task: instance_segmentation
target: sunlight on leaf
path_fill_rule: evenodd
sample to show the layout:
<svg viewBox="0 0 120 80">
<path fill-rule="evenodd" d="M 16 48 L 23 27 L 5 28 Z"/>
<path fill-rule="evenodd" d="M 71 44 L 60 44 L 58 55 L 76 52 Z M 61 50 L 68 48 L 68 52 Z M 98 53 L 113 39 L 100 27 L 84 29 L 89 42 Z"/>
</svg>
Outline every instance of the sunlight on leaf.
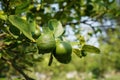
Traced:
<svg viewBox="0 0 120 80">
<path fill-rule="evenodd" d="M 0 19 L 5 20 L 7 20 L 7 15 L 0 15 Z"/>
<path fill-rule="evenodd" d="M 57 37 L 61 36 L 64 32 L 64 28 L 62 26 L 61 22 L 56 20 L 57 19 L 53 19 L 49 21 L 48 24 L 48 25 L 51 31 L 52 30 L 54 33 L 55 37 Z"/>
<path fill-rule="evenodd" d="M 24 35 L 28 38 L 34 42 L 35 41 L 32 37 L 32 35 L 30 29 L 29 24 L 18 16 L 14 15 L 10 15 L 9 17 L 9 21 L 22 32 L 23 32 Z"/>
</svg>

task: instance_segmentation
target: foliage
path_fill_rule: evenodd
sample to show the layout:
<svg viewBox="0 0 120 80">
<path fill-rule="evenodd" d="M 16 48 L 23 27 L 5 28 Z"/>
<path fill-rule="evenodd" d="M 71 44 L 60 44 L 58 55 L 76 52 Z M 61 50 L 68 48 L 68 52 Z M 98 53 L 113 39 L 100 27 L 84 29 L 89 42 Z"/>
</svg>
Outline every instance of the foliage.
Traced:
<svg viewBox="0 0 120 80">
<path fill-rule="evenodd" d="M 113 7 L 119 7 L 117 6 L 112 7 L 115 5 L 114 0 L 75 0 L 73 1 L 69 0 L 63 1 L 65 0 L 0 0 L 0 29 L 0 64 L 4 64 L 0 66 L 0 76 L 4 78 L 4 77 L 8 76 L 9 77 L 12 75 L 19 75 L 19 73 L 23 75 L 23 77 L 27 80 L 33 80 L 33 78 L 31 78 L 27 75 L 24 73 L 26 72 L 30 69 L 37 65 L 37 62 L 41 62 L 43 59 L 44 53 L 49 53 L 49 61 L 48 65 L 51 65 L 53 61 L 54 57 L 53 52 L 55 48 L 55 44 L 60 41 L 64 41 L 68 42 L 68 44 L 72 46 L 72 53 L 75 53 L 78 57 L 83 58 L 84 56 L 85 58 L 88 53 L 100 53 L 100 51 L 97 47 L 87 44 L 87 40 L 85 40 L 85 36 L 80 35 L 80 29 L 75 26 L 77 26 L 81 23 L 87 24 L 87 25 L 91 26 L 91 27 L 95 33 L 95 34 L 100 30 L 95 30 L 95 28 L 89 24 L 86 22 L 89 20 L 83 20 L 82 22 L 81 18 L 87 16 L 93 19 L 91 20 L 93 21 L 97 21 L 101 22 L 102 19 L 107 16 L 111 16 L 111 18 L 118 17 L 120 14 L 116 13 L 119 10 Z M 71 41 L 66 39 L 68 35 L 68 33 L 66 36 L 66 27 L 67 25 L 71 26 L 76 37 L 76 41 L 72 42 Z M 112 13 L 110 13 L 114 10 L 117 11 Z M 39 34 L 36 34 L 36 33 L 38 29 Z M 50 34 L 52 38 L 48 35 L 48 36 L 45 35 Z M 11 72 L 15 69 L 15 73 Z M 52 47 L 51 48 L 51 43 L 53 43 Z M 78 46 L 75 49 L 74 46 Z M 115 66 L 118 68 L 119 70 L 119 66 Z"/>
<path fill-rule="evenodd" d="M 101 60 L 105 60 L 103 61 L 105 62 L 101 61 L 101 64 L 103 65 L 105 66 L 102 66 L 102 67 L 106 69 L 106 66 L 109 66 L 109 68 L 115 68 L 115 70 L 119 71 L 120 69 L 119 63 L 120 65 L 119 61 L 120 63 L 119 56 L 120 58 L 119 51 L 120 51 L 119 47 L 120 43 L 119 45 L 119 40 L 120 32 L 119 34 L 120 31 L 119 26 L 115 28 L 111 28 L 107 29 L 106 33 L 107 35 L 107 37 L 106 38 L 102 37 L 101 36 L 100 41 L 104 41 L 105 45 L 101 45 L 101 47 L 102 53 L 100 54 L 102 54 L 101 59 Z"/>
</svg>

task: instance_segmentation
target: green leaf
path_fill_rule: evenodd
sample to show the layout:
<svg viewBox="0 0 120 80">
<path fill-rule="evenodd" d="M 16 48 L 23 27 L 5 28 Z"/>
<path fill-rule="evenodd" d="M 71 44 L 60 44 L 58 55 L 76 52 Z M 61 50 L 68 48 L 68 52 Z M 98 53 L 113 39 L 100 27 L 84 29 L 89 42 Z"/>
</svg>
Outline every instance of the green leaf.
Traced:
<svg viewBox="0 0 120 80">
<path fill-rule="evenodd" d="M 42 28 L 42 32 L 45 33 L 52 33 L 54 32 L 50 30 L 49 27 L 43 26 Z"/>
<path fill-rule="evenodd" d="M 79 38 L 80 45 L 84 46 L 83 45 L 85 44 L 85 40 L 83 36 L 80 35 Z"/>
<path fill-rule="evenodd" d="M 0 59 L 2 57 L 2 53 L 0 53 Z"/>
<path fill-rule="evenodd" d="M 28 38 L 34 42 L 36 41 L 32 38 L 32 36 L 29 25 L 26 21 L 22 19 L 18 16 L 14 15 L 10 15 L 9 17 L 9 21 L 17 28 L 22 32 L 23 32 L 24 35 Z"/>
<path fill-rule="evenodd" d="M 77 49 L 73 49 L 73 51 L 78 57 L 82 58 L 81 50 Z"/>
<path fill-rule="evenodd" d="M 10 25 L 9 30 L 13 35 L 19 36 L 20 34 L 20 30 L 17 28 L 13 26 L 11 26 Z"/>
<path fill-rule="evenodd" d="M 11 27 L 6 27 L 6 29 L 9 34 L 16 39 L 18 38 L 18 35 L 16 35 L 13 33 L 14 32 L 14 29 L 13 28 L 11 29 Z M 11 32 L 11 30 L 13 31 Z M 10 30 L 11 29 L 11 30 Z"/>
<path fill-rule="evenodd" d="M 81 49 L 81 53 L 84 58 L 87 54 L 86 51 L 82 50 Z"/>
<path fill-rule="evenodd" d="M 96 47 L 89 45 L 84 45 L 82 48 L 82 50 L 87 51 L 85 52 L 96 53 L 100 53 L 100 50 Z"/>
<path fill-rule="evenodd" d="M 34 34 L 34 33 L 36 29 L 36 25 L 37 27 L 36 22 L 33 15 L 31 13 L 27 13 L 27 21 L 29 25 L 31 33 Z"/>
<path fill-rule="evenodd" d="M 61 22 L 56 20 L 57 19 L 51 19 L 48 23 L 48 25 L 51 31 L 52 30 L 53 31 L 56 38 L 60 36 L 64 33 L 64 28 L 62 26 Z"/>
<path fill-rule="evenodd" d="M 1 15 L 0 13 L 0 19 L 5 20 L 7 20 L 7 15 Z"/>
<path fill-rule="evenodd" d="M 21 4 L 19 4 L 16 8 L 16 9 L 15 13 L 19 13 L 18 14 L 28 10 L 29 5 L 31 1 L 29 0 L 23 0 L 25 1 L 21 2 Z M 24 3 L 24 4 L 23 5 L 23 3 Z"/>
</svg>

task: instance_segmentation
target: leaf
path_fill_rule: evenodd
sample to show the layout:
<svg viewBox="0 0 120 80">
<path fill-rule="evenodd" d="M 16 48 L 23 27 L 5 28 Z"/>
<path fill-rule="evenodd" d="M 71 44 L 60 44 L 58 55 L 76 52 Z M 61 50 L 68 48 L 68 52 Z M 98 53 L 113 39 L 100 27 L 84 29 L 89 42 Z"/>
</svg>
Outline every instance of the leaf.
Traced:
<svg viewBox="0 0 120 80">
<path fill-rule="evenodd" d="M 78 57 L 82 58 L 81 50 L 77 49 L 73 49 L 73 51 Z"/>
<path fill-rule="evenodd" d="M 43 27 L 42 28 L 42 32 L 45 33 L 54 33 L 49 29 L 50 28 L 45 26 Z"/>
<path fill-rule="evenodd" d="M 57 19 L 51 19 L 48 23 L 48 25 L 51 31 L 52 30 L 53 31 L 56 38 L 60 36 L 64 33 L 64 28 L 62 26 L 61 22 L 56 20 Z"/>
<path fill-rule="evenodd" d="M 80 45 L 84 46 L 83 45 L 85 44 L 85 40 L 83 36 L 80 35 L 79 38 Z"/>
<path fill-rule="evenodd" d="M 20 34 L 20 30 L 17 28 L 13 26 L 11 26 L 10 25 L 9 30 L 13 35 L 19 36 Z"/>
<path fill-rule="evenodd" d="M 7 20 L 7 15 L 1 15 L 0 13 L 0 19 L 5 20 Z"/>
<path fill-rule="evenodd" d="M 25 10 L 26 12 L 28 8 L 31 1 L 30 0 L 26 0 L 22 2 L 21 1 L 21 5 L 20 3 L 16 8 L 15 13 L 19 13 L 17 14 L 24 12 Z M 23 5 L 23 3 L 24 3 L 24 4 Z"/>
<path fill-rule="evenodd" d="M 87 54 L 84 50 L 81 50 L 81 53 L 84 58 Z"/>
<path fill-rule="evenodd" d="M 36 41 L 32 38 L 32 36 L 29 25 L 26 21 L 22 19 L 18 16 L 14 15 L 10 15 L 9 17 L 9 21 L 17 28 L 22 32 L 23 32 L 24 35 L 28 38 L 34 42 Z"/>
<path fill-rule="evenodd" d="M 2 57 L 2 53 L 0 53 L 0 59 Z"/>
<path fill-rule="evenodd" d="M 36 22 L 33 15 L 31 13 L 27 13 L 27 21 L 29 24 L 30 30 L 33 35 L 36 29 L 36 25 L 37 27 Z"/>
<path fill-rule="evenodd" d="M 10 35 L 16 39 L 18 38 L 18 35 L 16 35 L 13 33 L 14 32 L 14 29 L 13 28 L 11 29 L 11 27 L 6 27 L 6 29 L 9 32 Z M 12 30 L 12 32 L 11 31 Z M 11 30 L 10 30 L 11 29 Z M 16 31 L 15 32 L 16 32 Z"/>
<path fill-rule="evenodd" d="M 100 50 L 96 47 L 89 45 L 84 45 L 82 48 L 82 50 L 87 51 L 85 52 L 96 53 L 100 53 Z"/>
</svg>

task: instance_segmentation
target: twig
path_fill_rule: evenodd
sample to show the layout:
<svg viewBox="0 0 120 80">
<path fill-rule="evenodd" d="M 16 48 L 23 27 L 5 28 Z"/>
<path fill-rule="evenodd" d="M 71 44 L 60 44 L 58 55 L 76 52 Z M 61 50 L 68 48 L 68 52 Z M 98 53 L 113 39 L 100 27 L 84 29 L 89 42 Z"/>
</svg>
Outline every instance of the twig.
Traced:
<svg viewBox="0 0 120 80">
<path fill-rule="evenodd" d="M 52 52 L 50 55 L 48 66 L 51 66 L 53 59 Z"/>
<path fill-rule="evenodd" d="M 17 63 L 12 62 L 12 64 L 13 68 L 17 70 L 19 73 L 23 75 L 26 80 L 33 80 L 35 79 L 31 78 L 24 73 L 16 64 Z"/>
<path fill-rule="evenodd" d="M 22 74 L 25 79 L 28 80 L 36 80 L 32 78 L 31 78 L 23 72 L 19 66 L 17 66 L 15 61 L 14 60 L 10 60 L 12 61 L 5 59 L 7 58 L 1 57 L 1 59 L 5 61 L 9 64 L 16 70 L 21 74 Z"/>
</svg>

